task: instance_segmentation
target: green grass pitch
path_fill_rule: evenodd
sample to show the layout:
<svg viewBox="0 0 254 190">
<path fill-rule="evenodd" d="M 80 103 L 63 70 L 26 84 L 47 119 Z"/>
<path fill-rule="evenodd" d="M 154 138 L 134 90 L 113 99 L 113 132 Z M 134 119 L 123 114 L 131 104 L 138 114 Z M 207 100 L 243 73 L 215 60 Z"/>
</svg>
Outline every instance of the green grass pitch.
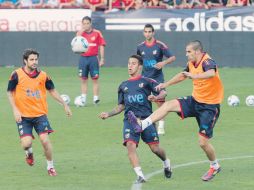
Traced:
<svg viewBox="0 0 254 190">
<path fill-rule="evenodd" d="M 36 164 L 32 167 L 27 166 L 24 159 L 24 153 L 19 144 L 19 139 L 11 108 L 7 100 L 6 89 L 9 76 L 14 68 L 0 68 L 1 79 L 0 84 L 0 120 L 1 124 L 0 151 L 0 190 L 126 190 L 131 189 L 132 184 L 136 177 L 129 163 L 126 150 L 122 145 L 122 114 L 104 121 L 98 118 L 98 114 L 102 111 L 110 111 L 117 103 L 117 89 L 120 82 L 128 78 L 127 68 L 102 68 L 100 81 L 101 89 L 101 104 L 97 107 L 92 104 L 91 82 L 89 86 L 88 101 L 87 107 L 78 108 L 73 105 L 74 97 L 80 94 L 80 86 L 76 67 L 47 67 L 43 68 L 52 78 L 58 91 L 62 94 L 67 94 L 72 98 L 71 107 L 74 116 L 70 119 L 65 116 L 63 108 L 50 97 L 48 97 L 49 107 L 49 120 L 55 132 L 50 136 L 53 144 L 55 165 L 58 173 L 58 177 L 48 177 L 46 169 L 46 162 L 37 136 L 33 143 Z M 221 160 L 222 172 L 210 182 L 206 183 L 201 181 L 200 177 L 208 168 L 208 163 L 195 164 L 184 167 L 174 168 L 172 179 L 168 180 L 164 179 L 163 172 L 153 176 L 139 189 L 150 190 L 173 189 L 178 190 L 252 190 L 254 186 L 254 142 L 253 138 L 254 130 L 254 107 L 246 107 L 245 102 L 245 97 L 254 93 L 254 68 L 221 68 L 220 73 L 225 89 L 225 98 L 221 108 L 221 114 L 215 129 L 212 142 L 216 149 L 218 158 L 233 158 L 228 160 Z M 199 147 L 197 142 L 198 128 L 194 118 L 182 120 L 174 113 L 168 115 L 166 119 L 166 135 L 161 137 L 161 145 L 166 151 L 171 160 L 173 166 L 179 166 L 186 163 L 202 161 L 207 159 Z M 161 161 L 153 155 L 144 143 L 140 143 L 138 150 L 142 168 L 145 174 L 150 174 L 162 169 Z M 190 79 L 180 84 L 167 88 L 168 99 L 191 94 L 192 87 Z M 239 95 L 241 102 L 239 107 L 228 107 L 226 99 L 231 94 Z M 166 80 L 182 69 L 169 67 L 164 69 Z M 253 156 L 248 158 L 239 159 L 243 156 Z"/>
</svg>

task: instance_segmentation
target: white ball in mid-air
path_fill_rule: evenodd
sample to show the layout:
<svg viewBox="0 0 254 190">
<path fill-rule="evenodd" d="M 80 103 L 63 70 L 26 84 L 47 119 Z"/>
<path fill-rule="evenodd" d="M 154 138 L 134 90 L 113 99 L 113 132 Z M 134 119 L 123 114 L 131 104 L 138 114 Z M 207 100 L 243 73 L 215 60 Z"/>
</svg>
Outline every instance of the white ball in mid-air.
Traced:
<svg viewBox="0 0 254 190">
<path fill-rule="evenodd" d="M 240 103 L 240 98 L 239 100 L 238 96 L 234 95 L 232 95 L 228 97 L 227 102 L 229 106 L 238 106 Z"/>
<path fill-rule="evenodd" d="M 71 47 L 73 52 L 76 53 L 84 53 L 88 50 L 89 44 L 86 38 L 85 38 L 81 36 L 77 36 L 73 38 L 71 42 Z"/>
<path fill-rule="evenodd" d="M 254 95 L 251 95 L 247 96 L 245 101 L 247 106 L 254 106 Z"/>
<path fill-rule="evenodd" d="M 74 101 L 74 104 L 78 107 L 84 107 L 86 104 L 85 100 L 80 96 L 77 96 Z"/>
<path fill-rule="evenodd" d="M 65 94 L 61 94 L 63 95 L 60 95 L 63 100 L 66 104 L 69 104 L 71 100 L 69 96 Z"/>
</svg>

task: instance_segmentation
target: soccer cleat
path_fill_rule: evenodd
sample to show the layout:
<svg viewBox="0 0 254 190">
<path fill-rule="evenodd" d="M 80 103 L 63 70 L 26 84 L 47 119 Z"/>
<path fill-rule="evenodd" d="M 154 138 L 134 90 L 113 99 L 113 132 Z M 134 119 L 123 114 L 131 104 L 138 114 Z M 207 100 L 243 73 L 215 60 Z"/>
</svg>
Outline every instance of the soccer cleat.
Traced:
<svg viewBox="0 0 254 190">
<path fill-rule="evenodd" d="M 203 175 L 201 179 L 204 181 L 209 181 L 214 178 L 216 174 L 217 174 L 221 171 L 221 167 L 217 168 L 219 169 L 215 169 L 211 167 L 210 168 L 204 175 Z"/>
<path fill-rule="evenodd" d="M 29 153 L 31 154 L 26 155 L 26 161 L 28 165 L 33 166 L 34 164 L 34 162 L 33 153 Z"/>
<path fill-rule="evenodd" d="M 135 184 L 145 183 L 146 181 L 144 177 L 138 176 L 135 182 Z"/>
<path fill-rule="evenodd" d="M 141 126 L 138 122 L 138 119 L 132 111 L 129 111 L 127 114 L 128 120 L 133 127 L 135 132 L 135 133 L 139 133 L 143 131 Z"/>
<path fill-rule="evenodd" d="M 48 175 L 51 176 L 57 176 L 57 173 L 55 169 L 54 168 L 50 168 L 49 170 L 48 168 Z"/>
<path fill-rule="evenodd" d="M 100 100 L 98 99 L 94 101 L 94 104 L 97 105 L 99 104 Z"/>
<path fill-rule="evenodd" d="M 164 176 L 167 178 L 171 178 L 172 174 L 172 170 L 169 166 L 168 168 L 164 168 Z"/>
<path fill-rule="evenodd" d="M 164 135 L 165 133 L 164 127 L 162 126 L 158 126 L 157 129 L 158 134 L 160 135 Z"/>
</svg>

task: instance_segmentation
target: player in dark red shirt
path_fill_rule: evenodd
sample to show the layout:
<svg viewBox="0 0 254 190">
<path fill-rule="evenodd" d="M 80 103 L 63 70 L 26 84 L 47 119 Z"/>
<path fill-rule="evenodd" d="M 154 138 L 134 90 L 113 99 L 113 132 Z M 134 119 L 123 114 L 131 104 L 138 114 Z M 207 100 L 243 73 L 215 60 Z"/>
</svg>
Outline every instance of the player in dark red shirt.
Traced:
<svg viewBox="0 0 254 190">
<path fill-rule="evenodd" d="M 93 82 L 93 93 L 94 97 L 93 98 L 94 104 L 98 104 L 100 100 L 99 99 L 99 84 L 98 80 L 99 76 L 99 69 L 103 64 L 104 66 L 104 48 L 106 44 L 101 32 L 100 31 L 93 28 L 92 27 L 92 22 L 90 17 L 86 16 L 82 19 L 82 30 L 77 32 L 77 36 L 82 36 L 86 38 L 89 44 L 88 51 L 82 54 L 81 54 L 79 62 L 79 75 L 81 78 L 81 94 L 82 100 L 85 104 L 86 103 L 87 91 L 88 81 L 87 81 L 89 72 Z"/>
</svg>

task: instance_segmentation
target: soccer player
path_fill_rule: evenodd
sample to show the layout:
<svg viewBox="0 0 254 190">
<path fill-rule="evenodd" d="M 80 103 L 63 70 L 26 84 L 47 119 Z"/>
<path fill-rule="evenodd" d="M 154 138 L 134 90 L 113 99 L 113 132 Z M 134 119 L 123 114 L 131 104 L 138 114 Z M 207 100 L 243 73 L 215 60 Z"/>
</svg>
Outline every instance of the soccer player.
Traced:
<svg viewBox="0 0 254 190">
<path fill-rule="evenodd" d="M 86 103 L 87 95 L 88 81 L 87 81 L 89 72 L 93 82 L 93 101 L 95 105 L 99 103 L 100 99 L 99 98 L 99 81 L 98 83 L 99 75 L 99 69 L 103 64 L 104 66 L 104 48 L 106 44 L 106 43 L 100 31 L 92 28 L 92 22 L 90 17 L 86 16 L 82 19 L 82 30 L 77 32 L 77 36 L 82 36 L 86 38 L 89 44 L 89 47 L 86 53 L 81 54 L 79 62 L 79 75 L 81 78 L 81 96 L 84 103 L 85 104 Z M 100 61 L 98 61 L 98 53 L 100 50 Z"/>
<path fill-rule="evenodd" d="M 202 176 L 202 180 L 207 181 L 211 180 L 216 174 L 220 172 L 221 168 L 216 157 L 215 150 L 209 140 L 213 135 L 213 130 L 220 113 L 220 103 L 222 102 L 224 94 L 223 85 L 220 79 L 217 64 L 208 54 L 203 51 L 202 43 L 198 39 L 187 44 L 186 49 L 186 55 L 188 59 L 187 65 L 184 71 L 177 74 L 170 80 L 157 86 L 157 89 L 163 88 L 180 82 L 188 78 L 193 80 L 193 91 L 191 96 L 171 100 L 166 102 L 145 120 L 138 120 L 134 113 L 129 112 L 129 120 L 132 124 L 137 132 L 144 130 L 155 122 L 164 117 L 171 112 L 175 112 L 183 118 L 192 117 L 196 118 L 199 128 L 199 144 L 210 161 L 210 170 Z"/>
<path fill-rule="evenodd" d="M 47 171 L 50 176 L 55 176 L 57 175 L 56 171 L 54 167 L 52 153 L 52 146 L 49 137 L 49 133 L 54 132 L 50 125 L 47 116 L 48 111 L 48 107 L 46 99 L 47 90 L 53 98 L 64 106 L 65 111 L 68 116 L 72 115 L 71 111 L 69 107 L 62 99 L 59 94 L 56 90 L 53 82 L 47 74 L 37 68 L 38 66 L 39 53 L 35 50 L 31 49 L 25 49 L 23 56 L 23 67 L 16 70 L 11 74 L 8 85 L 8 98 L 11 105 L 21 141 L 21 145 L 25 152 L 26 156 L 26 161 L 28 165 L 33 166 L 34 164 L 34 159 L 32 147 L 32 140 L 34 137 L 32 132 L 33 127 L 39 136 L 44 152 L 47 162 Z"/>
<path fill-rule="evenodd" d="M 99 116 L 100 118 L 105 119 L 116 115 L 124 111 L 124 120 L 123 137 L 124 141 L 123 144 L 127 149 L 130 162 L 137 176 L 136 183 L 144 183 L 146 180 L 140 166 L 138 156 L 136 151 L 140 138 L 141 137 L 144 142 L 147 143 L 153 153 L 157 155 L 163 162 L 164 170 L 164 174 L 166 178 L 170 178 L 172 173 L 170 165 L 170 160 L 166 156 L 165 152 L 159 145 L 159 138 L 154 124 L 151 125 L 144 130 L 140 133 L 136 134 L 133 128 L 127 119 L 127 113 L 132 110 L 140 119 L 145 118 L 152 113 L 152 106 L 151 101 L 155 101 L 164 98 L 166 95 L 166 91 L 162 89 L 158 92 L 154 89 L 158 84 L 155 80 L 141 76 L 143 62 L 141 57 L 137 55 L 132 55 L 128 61 L 128 72 L 130 76 L 128 80 L 121 83 L 118 90 L 118 104 L 112 111 L 108 112 L 102 112 Z"/>
<path fill-rule="evenodd" d="M 175 56 L 171 53 L 169 49 L 164 43 L 160 41 L 155 39 L 154 35 L 155 35 L 154 27 L 150 24 L 146 24 L 144 28 L 143 32 L 145 39 L 145 41 L 138 45 L 137 48 L 137 54 L 141 56 L 143 59 L 144 65 L 142 75 L 143 73 L 143 76 L 151 78 L 155 80 L 160 83 L 164 82 L 164 76 L 162 70 L 162 69 L 165 65 L 170 64 L 176 60 Z M 158 130 L 158 134 L 165 134 L 164 125 L 164 120 L 165 119 L 161 118 L 157 130 Z M 159 99 L 160 100 L 156 101 L 157 104 L 159 108 L 165 101 L 165 99 Z M 162 57 L 166 57 L 165 61 Z"/>
</svg>

